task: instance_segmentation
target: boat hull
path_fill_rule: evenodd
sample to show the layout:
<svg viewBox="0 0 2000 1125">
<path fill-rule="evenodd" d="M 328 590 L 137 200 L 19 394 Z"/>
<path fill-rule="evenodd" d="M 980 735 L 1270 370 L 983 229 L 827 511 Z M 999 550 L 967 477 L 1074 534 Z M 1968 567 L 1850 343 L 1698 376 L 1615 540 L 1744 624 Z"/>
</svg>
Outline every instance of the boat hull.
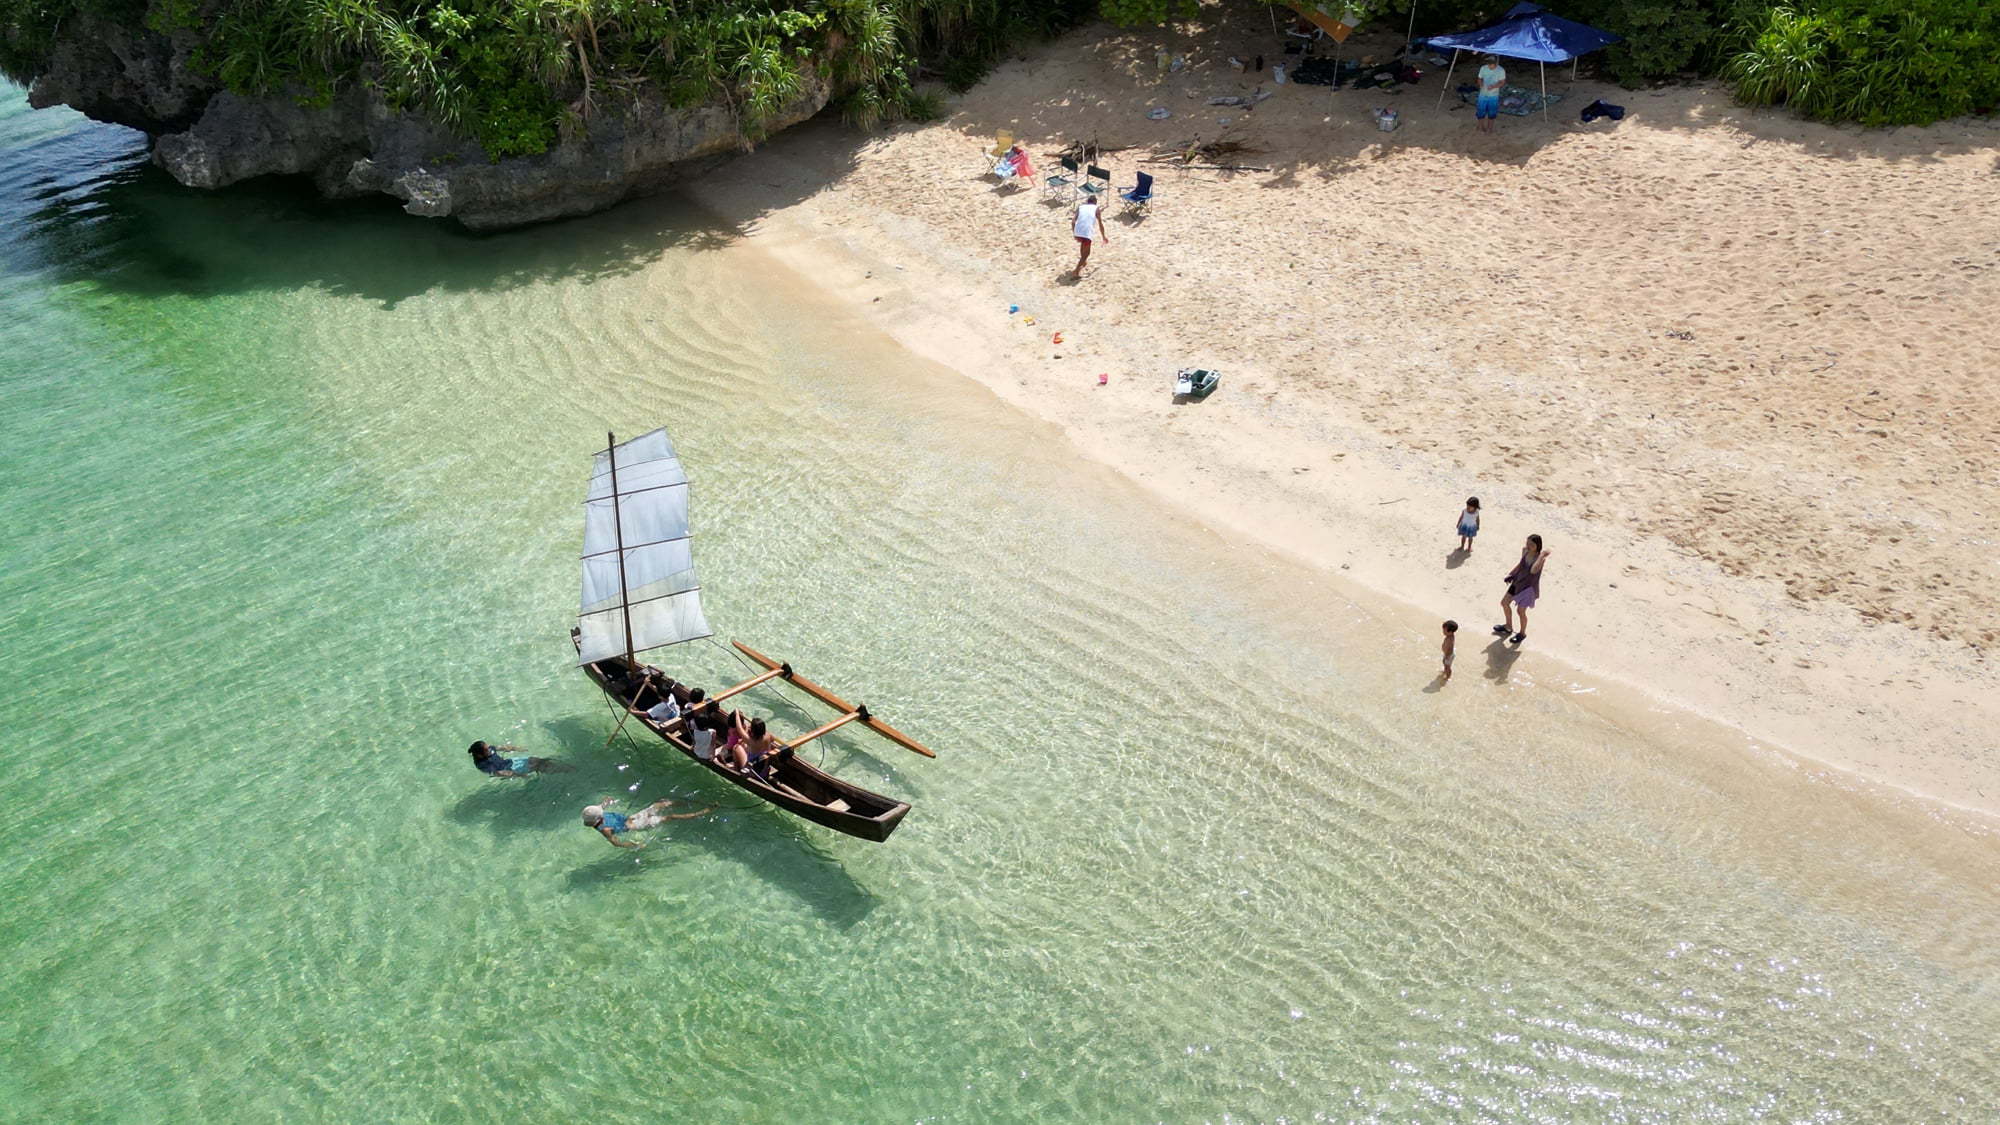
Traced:
<svg viewBox="0 0 2000 1125">
<path fill-rule="evenodd" d="M 689 760 L 739 789 L 801 818 L 854 837 L 875 842 L 885 841 L 909 811 L 910 805 L 855 786 L 821 770 L 797 755 L 788 755 L 771 768 L 771 781 L 696 756 L 691 745 L 643 714 L 632 714 L 627 721 L 645 728 Z M 584 665 L 585 672 L 623 711 L 634 703 L 618 687 L 626 679 L 631 667 L 622 656 Z"/>
</svg>

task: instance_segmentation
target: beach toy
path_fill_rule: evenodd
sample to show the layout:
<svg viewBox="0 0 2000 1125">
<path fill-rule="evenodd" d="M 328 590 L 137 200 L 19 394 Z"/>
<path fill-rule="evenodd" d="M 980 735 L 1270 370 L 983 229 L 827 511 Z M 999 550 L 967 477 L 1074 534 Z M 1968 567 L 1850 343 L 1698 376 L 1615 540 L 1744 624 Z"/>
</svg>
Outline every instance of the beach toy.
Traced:
<svg viewBox="0 0 2000 1125">
<path fill-rule="evenodd" d="M 1103 386 L 1108 384 L 1108 373 L 1100 373 L 1098 376 L 1098 385 Z"/>
<path fill-rule="evenodd" d="M 1008 311 L 1010 315 L 1017 313 L 1021 310 L 1019 304 L 1010 304 Z"/>
<path fill-rule="evenodd" d="M 1031 315 L 1023 317 L 1023 321 L 1025 324 L 1032 325 L 1035 323 L 1035 317 Z"/>
<path fill-rule="evenodd" d="M 1059 331 L 1053 334 L 1052 339 L 1052 344 L 1061 344 L 1063 341 L 1063 333 Z"/>
</svg>

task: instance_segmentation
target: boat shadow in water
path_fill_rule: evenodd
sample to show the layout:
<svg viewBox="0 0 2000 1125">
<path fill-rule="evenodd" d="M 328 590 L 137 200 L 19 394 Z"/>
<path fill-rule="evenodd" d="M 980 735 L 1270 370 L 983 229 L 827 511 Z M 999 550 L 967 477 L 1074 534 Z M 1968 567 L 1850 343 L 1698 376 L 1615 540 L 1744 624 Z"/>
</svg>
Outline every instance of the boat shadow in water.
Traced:
<svg viewBox="0 0 2000 1125">
<path fill-rule="evenodd" d="M 774 831 L 782 822 L 782 816 L 765 814 L 759 807 L 741 811 L 725 804 L 709 817 L 670 826 L 650 835 L 657 837 L 645 850 L 614 849 L 595 840 L 609 853 L 571 871 L 563 879 L 565 893 L 590 893 L 651 873 L 649 869 L 693 861 L 688 852 L 697 848 L 733 866 L 722 876 L 735 882 L 739 878 L 758 880 L 814 911 L 826 923 L 844 931 L 862 922 L 879 904 L 879 899 L 850 876 L 833 856 L 795 832 Z"/>
</svg>

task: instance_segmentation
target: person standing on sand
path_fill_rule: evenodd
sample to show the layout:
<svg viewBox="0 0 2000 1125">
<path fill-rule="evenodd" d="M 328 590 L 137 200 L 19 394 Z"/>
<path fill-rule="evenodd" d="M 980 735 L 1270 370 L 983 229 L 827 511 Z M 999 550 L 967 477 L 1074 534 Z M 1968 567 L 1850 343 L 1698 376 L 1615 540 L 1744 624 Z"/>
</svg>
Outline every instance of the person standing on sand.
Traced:
<svg viewBox="0 0 2000 1125">
<path fill-rule="evenodd" d="M 1094 238 L 1108 243 L 1101 221 L 1099 204 L 1092 198 L 1086 198 L 1077 210 L 1073 232 L 1079 247 L 1079 259 L 1071 275 L 1075 279 L 1080 280 L 1092 250 Z"/>
<path fill-rule="evenodd" d="M 1441 649 L 1442 655 L 1442 665 L 1441 680 L 1448 683 L 1451 678 L 1455 653 L 1455 635 L 1458 629 L 1458 623 L 1454 620 L 1445 620 L 1442 625 L 1443 637 Z"/>
<path fill-rule="evenodd" d="M 1469 553 L 1473 547 L 1473 541 L 1478 533 L 1480 524 L 1480 502 L 1477 497 L 1472 497 L 1467 500 L 1457 524 L 1457 532 L 1460 538 L 1459 550 Z"/>
<path fill-rule="evenodd" d="M 1493 132 L 1497 123 L 1500 95 L 1506 80 L 1506 73 L 1495 56 L 1487 55 L 1477 74 L 1479 88 L 1475 104 L 1476 128 L 1482 132 Z"/>
<path fill-rule="evenodd" d="M 1518 645 L 1526 639 L 1527 611 L 1538 601 L 1540 577 L 1550 552 L 1544 550 L 1542 538 L 1538 533 L 1527 536 L 1520 560 L 1506 577 L 1507 588 L 1500 602 L 1506 621 L 1493 627 L 1494 634 Z M 1514 625 L 1517 609 L 1519 613 L 1518 631 Z"/>
</svg>

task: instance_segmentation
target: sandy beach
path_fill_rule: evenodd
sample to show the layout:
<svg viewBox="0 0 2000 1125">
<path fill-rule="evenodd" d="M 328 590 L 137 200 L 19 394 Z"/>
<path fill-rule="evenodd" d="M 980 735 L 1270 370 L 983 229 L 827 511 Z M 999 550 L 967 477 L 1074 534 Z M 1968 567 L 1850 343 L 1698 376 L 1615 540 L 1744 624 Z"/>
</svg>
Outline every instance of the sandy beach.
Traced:
<svg viewBox="0 0 2000 1125">
<path fill-rule="evenodd" d="M 1009 60 L 933 122 L 870 135 L 822 122 L 792 131 L 701 183 L 695 197 L 781 260 L 858 305 L 911 349 L 982 381 L 1007 402 L 1057 423 L 1078 446 L 1232 536 L 1254 538 L 1389 597 L 1411 632 L 1410 660 L 1434 647 L 1437 618 L 1462 621 L 1461 652 L 1486 648 L 1504 576 L 1528 531 L 1545 535 L 1552 557 L 1528 644 L 1500 686 L 1531 690 L 1539 673 L 1571 666 L 1720 720 L 1796 755 L 1963 807 L 2000 812 L 1997 544 L 2000 540 L 2000 396 L 1981 361 L 1992 352 L 1982 320 L 2000 304 L 2000 128 L 1983 120 L 1885 132 L 1838 129 L 1735 106 L 1719 86 L 1633 91 L 1550 75 L 1567 96 L 1546 119 L 1503 116 L 1497 136 L 1475 135 L 1470 108 L 1438 107 L 1438 74 L 1398 94 L 1285 84 L 1228 66 L 1227 56 L 1280 58 L 1261 8 L 1231 9 L 1170 32 L 1089 29 Z M 999 129 L 1020 135 L 1045 173 L 1072 140 L 1096 141 L 1121 188 L 1143 167 L 1158 175 L 1155 212 L 1141 221 L 1107 207 L 1107 240 L 1077 284 L 1066 199 L 994 182 L 981 152 Z M 1196 138 L 1249 145 L 1235 173 L 1136 163 Z M 1223 387 L 1205 403 L 1173 403 L 1171 373 L 1188 364 L 1222 368 Z M 1480 495 L 1487 515 L 1475 552 L 1455 558 L 1452 524 L 1466 495 Z M 1580 125 L 1574 111 L 1597 97 L 1627 106 L 1625 121 Z M 1349 52 L 1386 58 L 1394 36 L 1351 40 Z M 1380 132 L 1371 110 L 1397 107 L 1402 128 Z M 1249 112 L 1207 98 L 1272 94 Z M 1160 50 L 1190 60 L 1178 73 L 1155 68 Z M 1450 692 L 1492 689 L 1463 675 Z"/>
</svg>

